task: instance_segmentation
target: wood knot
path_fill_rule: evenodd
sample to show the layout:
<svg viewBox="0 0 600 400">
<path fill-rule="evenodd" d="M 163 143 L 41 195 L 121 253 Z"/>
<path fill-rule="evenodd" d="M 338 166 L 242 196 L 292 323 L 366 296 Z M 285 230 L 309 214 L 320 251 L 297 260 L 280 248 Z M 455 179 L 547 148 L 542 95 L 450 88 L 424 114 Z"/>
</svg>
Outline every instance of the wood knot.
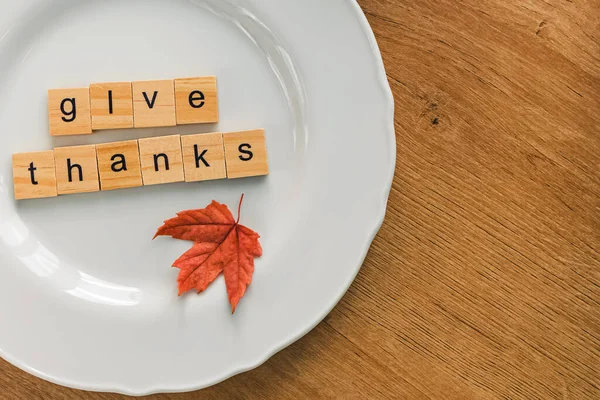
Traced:
<svg viewBox="0 0 600 400">
<path fill-rule="evenodd" d="M 435 99 L 427 99 L 419 116 L 418 126 L 424 131 L 434 132 L 438 134 L 443 133 L 447 133 L 447 131 L 452 125 L 451 119 L 446 109 L 447 98 L 441 98 L 437 95 Z"/>
<path fill-rule="evenodd" d="M 545 30 L 547 25 L 547 21 L 543 20 L 538 24 L 538 25 L 536 29 L 536 35 L 538 36 L 542 36 Z"/>
</svg>

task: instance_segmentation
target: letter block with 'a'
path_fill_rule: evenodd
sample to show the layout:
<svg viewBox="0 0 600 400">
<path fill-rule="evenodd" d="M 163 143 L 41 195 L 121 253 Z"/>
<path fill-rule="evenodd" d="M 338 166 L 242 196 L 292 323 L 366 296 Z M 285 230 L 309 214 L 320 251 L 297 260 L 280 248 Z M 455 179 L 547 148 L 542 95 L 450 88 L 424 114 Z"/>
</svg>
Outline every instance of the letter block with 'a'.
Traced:
<svg viewBox="0 0 600 400">
<path fill-rule="evenodd" d="M 101 144 L 96 145 L 97 158 L 101 189 L 103 191 L 136 187 L 142 186 L 142 179 L 139 155 L 138 140 L 130 140 L 121 142 Z"/>
</svg>

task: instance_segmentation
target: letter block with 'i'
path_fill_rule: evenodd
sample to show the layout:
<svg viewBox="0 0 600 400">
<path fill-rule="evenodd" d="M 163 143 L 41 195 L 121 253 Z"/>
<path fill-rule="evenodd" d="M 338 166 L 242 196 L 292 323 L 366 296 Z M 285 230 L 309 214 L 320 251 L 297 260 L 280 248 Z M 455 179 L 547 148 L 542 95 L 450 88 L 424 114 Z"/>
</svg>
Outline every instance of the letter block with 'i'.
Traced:
<svg viewBox="0 0 600 400">
<path fill-rule="evenodd" d="M 83 146 L 62 147 L 54 149 L 54 158 L 56 170 L 57 190 L 59 195 L 82 193 L 97 192 L 100 190 L 98 170 L 96 154 L 96 146 L 92 145 L 87 145 Z"/>
<path fill-rule="evenodd" d="M 220 133 L 212 133 L 208 134 L 199 134 L 182 136 L 181 141 L 185 172 L 185 178 L 186 182 L 191 182 L 213 180 L 226 178 L 225 154 L 223 144 L 223 135 Z"/>
<path fill-rule="evenodd" d="M 92 134 L 89 88 L 81 88 L 79 89 L 54 89 L 48 91 L 49 128 L 51 136 Z"/>
<path fill-rule="evenodd" d="M 47 151 L 13 154 L 12 159 L 14 194 L 16 200 L 53 197 L 57 196 L 56 178 L 55 174 L 54 155 L 52 150 Z"/>
<path fill-rule="evenodd" d="M 99 83 L 90 85 L 91 116 L 92 120 L 92 129 L 97 130 L 120 129 L 133 128 L 134 124 L 132 86 L 131 82 L 119 82 L 115 83 Z"/>
</svg>

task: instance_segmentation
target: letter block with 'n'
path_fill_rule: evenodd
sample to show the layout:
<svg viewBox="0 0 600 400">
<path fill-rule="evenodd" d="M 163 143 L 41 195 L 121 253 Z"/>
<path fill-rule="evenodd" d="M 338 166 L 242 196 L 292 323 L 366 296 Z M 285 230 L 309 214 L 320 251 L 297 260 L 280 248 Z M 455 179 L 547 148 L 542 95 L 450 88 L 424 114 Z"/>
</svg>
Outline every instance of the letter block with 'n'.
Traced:
<svg viewBox="0 0 600 400">
<path fill-rule="evenodd" d="M 147 138 L 138 140 L 143 181 L 144 186 L 179 182 L 184 182 L 184 171 L 182 157 L 180 135 L 173 135 L 171 136 Z"/>
</svg>

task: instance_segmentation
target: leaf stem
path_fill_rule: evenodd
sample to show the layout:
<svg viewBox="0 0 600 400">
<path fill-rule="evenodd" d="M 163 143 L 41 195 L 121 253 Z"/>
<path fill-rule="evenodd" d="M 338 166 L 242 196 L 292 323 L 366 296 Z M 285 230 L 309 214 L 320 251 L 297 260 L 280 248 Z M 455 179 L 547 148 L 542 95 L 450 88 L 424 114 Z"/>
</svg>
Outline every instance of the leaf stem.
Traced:
<svg viewBox="0 0 600 400">
<path fill-rule="evenodd" d="M 236 223 L 237 224 L 239 223 L 241 215 L 241 208 L 244 197 L 244 194 L 242 194 L 241 197 L 238 207 L 238 217 Z"/>
</svg>

